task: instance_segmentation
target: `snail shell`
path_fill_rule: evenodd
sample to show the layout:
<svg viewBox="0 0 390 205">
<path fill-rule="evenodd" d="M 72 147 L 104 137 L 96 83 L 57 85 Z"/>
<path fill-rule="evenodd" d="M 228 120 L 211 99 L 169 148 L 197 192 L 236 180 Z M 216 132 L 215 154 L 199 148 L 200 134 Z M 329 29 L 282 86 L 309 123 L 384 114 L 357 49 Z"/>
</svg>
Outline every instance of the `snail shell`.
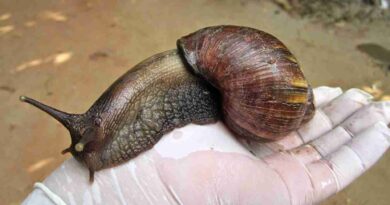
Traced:
<svg viewBox="0 0 390 205">
<path fill-rule="evenodd" d="M 46 112 L 60 122 L 69 130 L 71 137 L 71 146 L 62 152 L 69 152 L 89 169 L 91 182 L 95 171 L 123 163 L 149 149 L 167 132 L 190 123 L 205 124 L 213 122 L 220 118 L 221 109 L 223 114 L 223 119 L 229 128 L 239 136 L 255 139 L 277 139 L 296 129 L 311 118 L 314 110 L 312 90 L 306 81 L 295 59 L 285 46 L 277 39 L 269 34 L 251 28 L 232 26 L 218 26 L 202 29 L 178 40 L 178 50 L 167 51 L 153 56 L 145 60 L 126 73 L 113 83 L 91 107 L 85 114 L 72 114 L 60 111 L 23 95 L 20 99 Z"/>
<path fill-rule="evenodd" d="M 217 26 L 202 29 L 178 40 L 177 44 L 195 73 L 206 79 L 221 92 L 223 101 L 223 118 L 228 127 L 241 136 L 257 139 L 261 138 L 276 139 L 284 136 L 300 127 L 304 123 L 311 119 L 314 112 L 313 94 L 295 58 L 282 42 L 270 34 L 251 28 L 234 26 Z"/>
</svg>

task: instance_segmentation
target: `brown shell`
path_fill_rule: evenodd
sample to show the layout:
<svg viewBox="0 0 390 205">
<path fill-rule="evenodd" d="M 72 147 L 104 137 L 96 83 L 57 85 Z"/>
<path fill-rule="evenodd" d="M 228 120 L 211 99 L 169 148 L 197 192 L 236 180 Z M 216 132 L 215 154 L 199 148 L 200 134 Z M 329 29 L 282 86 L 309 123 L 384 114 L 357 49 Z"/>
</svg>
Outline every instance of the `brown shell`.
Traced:
<svg viewBox="0 0 390 205">
<path fill-rule="evenodd" d="M 304 123 L 313 117 L 314 110 L 312 90 L 308 84 L 295 58 L 282 42 L 270 34 L 252 28 L 233 26 L 217 26 L 202 29 L 179 39 L 177 43 L 179 48 L 194 71 L 205 79 L 222 92 L 224 120 L 228 127 L 239 135 L 256 139 L 277 139 L 297 129 Z"/>
</svg>

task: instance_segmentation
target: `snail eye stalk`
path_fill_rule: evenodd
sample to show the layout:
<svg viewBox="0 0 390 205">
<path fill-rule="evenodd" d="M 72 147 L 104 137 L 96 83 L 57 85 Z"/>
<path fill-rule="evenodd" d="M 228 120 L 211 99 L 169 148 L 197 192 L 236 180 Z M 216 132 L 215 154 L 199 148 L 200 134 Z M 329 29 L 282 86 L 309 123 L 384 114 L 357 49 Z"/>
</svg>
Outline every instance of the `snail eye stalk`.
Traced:
<svg viewBox="0 0 390 205">
<path fill-rule="evenodd" d="M 20 96 L 20 100 L 34 106 L 35 107 L 45 112 L 54 118 L 66 127 L 69 131 L 73 130 L 75 123 L 75 118 L 80 115 L 74 114 L 70 114 L 59 110 L 44 104 L 31 98 L 24 96 Z"/>
</svg>

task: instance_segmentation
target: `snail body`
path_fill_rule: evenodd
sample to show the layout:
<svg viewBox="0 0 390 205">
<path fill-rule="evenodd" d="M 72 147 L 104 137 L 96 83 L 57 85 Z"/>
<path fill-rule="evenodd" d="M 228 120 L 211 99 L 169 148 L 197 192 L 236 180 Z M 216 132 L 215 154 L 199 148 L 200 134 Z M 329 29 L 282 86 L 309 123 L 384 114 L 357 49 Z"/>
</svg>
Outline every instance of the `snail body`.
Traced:
<svg viewBox="0 0 390 205">
<path fill-rule="evenodd" d="M 278 139 L 297 129 L 302 124 L 311 119 L 314 110 L 312 90 L 306 81 L 295 59 L 285 46 L 277 39 L 269 34 L 252 28 L 233 26 L 216 26 L 202 29 L 178 40 L 178 50 L 171 50 L 153 56 L 145 60 L 126 73 L 110 86 L 85 114 L 69 114 L 50 107 L 32 99 L 22 96 L 21 100 L 29 103 L 48 113 L 59 121 L 69 130 L 71 137 L 71 146 L 62 152 L 70 152 L 79 161 L 86 165 L 90 172 L 90 180 L 93 181 L 93 175 L 95 171 L 120 164 L 129 160 L 152 147 L 167 132 L 190 123 L 205 124 L 214 122 L 221 118 L 232 131 L 240 136 L 257 140 L 264 139 Z"/>
</svg>

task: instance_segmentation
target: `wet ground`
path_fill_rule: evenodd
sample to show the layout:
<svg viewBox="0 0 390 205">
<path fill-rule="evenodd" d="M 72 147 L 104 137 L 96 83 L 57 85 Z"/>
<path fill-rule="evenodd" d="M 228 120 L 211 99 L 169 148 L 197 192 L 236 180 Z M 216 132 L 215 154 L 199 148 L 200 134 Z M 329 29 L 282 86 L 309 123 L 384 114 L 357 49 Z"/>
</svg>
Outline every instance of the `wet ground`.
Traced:
<svg viewBox="0 0 390 205">
<path fill-rule="evenodd" d="M 203 27 L 220 24 L 231 24 L 248 26 L 264 30 L 277 36 L 289 47 L 299 60 L 308 79 L 315 86 L 324 85 L 341 87 L 345 89 L 353 87 L 362 88 L 370 92 L 379 100 L 390 99 L 390 70 L 389 66 L 390 26 L 384 22 L 373 22 L 366 24 L 356 24 L 340 23 L 326 26 L 321 23 L 290 16 L 274 4 L 264 1 L 248 0 L 244 1 L 206 0 L 192 2 L 177 0 L 166 1 L 154 0 L 105 1 L 79 0 L 0 0 L 0 128 L 1 132 L 0 137 L 0 204 L 18 204 L 31 191 L 33 183 L 41 180 L 69 156 L 60 155 L 60 151 L 69 145 L 70 141 L 67 131 L 58 123 L 39 111 L 19 102 L 18 95 L 25 94 L 66 111 L 79 113 L 85 111 L 114 80 L 132 66 L 155 53 L 174 48 L 177 38 Z M 386 205 L 390 200 L 390 151 L 374 167 L 345 190 L 328 200 L 323 204 L 367 204 Z"/>
</svg>

